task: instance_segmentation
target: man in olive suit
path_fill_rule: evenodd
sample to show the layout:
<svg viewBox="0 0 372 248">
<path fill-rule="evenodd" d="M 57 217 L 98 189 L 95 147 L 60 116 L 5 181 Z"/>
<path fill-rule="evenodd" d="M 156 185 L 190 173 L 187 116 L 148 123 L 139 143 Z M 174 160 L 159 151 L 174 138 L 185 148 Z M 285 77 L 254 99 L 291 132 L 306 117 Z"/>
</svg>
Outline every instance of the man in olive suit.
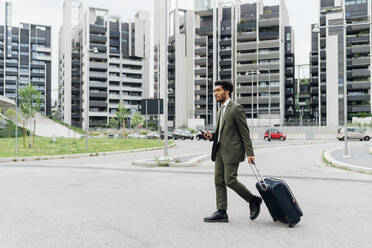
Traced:
<svg viewBox="0 0 372 248">
<path fill-rule="evenodd" d="M 239 163 L 245 160 L 245 156 L 247 156 L 248 163 L 254 163 L 255 159 L 252 145 L 246 119 L 244 108 L 240 105 L 231 101 L 230 97 L 233 91 L 233 84 L 227 81 L 217 81 L 215 84 L 214 93 L 216 100 L 221 106 L 217 115 L 217 127 L 215 133 L 206 131 L 203 136 L 213 142 L 212 155 L 211 154 L 212 161 L 215 161 L 215 171 L 214 176 L 216 193 L 217 211 L 210 216 L 204 218 L 204 222 L 228 222 L 228 216 L 226 211 L 227 207 L 227 191 L 226 186 L 232 189 L 242 198 L 249 203 L 250 213 L 250 220 L 256 219 L 260 212 L 260 206 L 262 202 L 261 198 L 252 194 L 246 187 L 237 180 L 237 175 Z"/>
</svg>

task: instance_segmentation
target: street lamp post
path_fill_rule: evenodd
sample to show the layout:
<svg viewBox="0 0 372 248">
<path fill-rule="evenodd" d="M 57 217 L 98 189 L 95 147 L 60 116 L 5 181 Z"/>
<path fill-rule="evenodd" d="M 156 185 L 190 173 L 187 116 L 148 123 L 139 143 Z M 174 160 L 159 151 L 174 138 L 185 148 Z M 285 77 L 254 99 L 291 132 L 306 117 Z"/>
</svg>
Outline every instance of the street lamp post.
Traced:
<svg viewBox="0 0 372 248">
<path fill-rule="evenodd" d="M 254 102 L 253 97 L 253 88 L 254 90 L 253 81 L 253 76 L 256 71 L 256 73 L 258 72 L 257 69 L 250 69 L 252 70 L 247 70 L 246 74 L 245 75 L 249 76 L 250 73 L 251 75 L 251 137 L 252 143 L 254 138 L 253 135 L 254 126 L 253 119 L 253 106 Z M 257 96 L 258 98 L 258 95 Z"/>
<path fill-rule="evenodd" d="M 17 158 L 18 154 L 18 92 L 19 80 L 19 76 L 17 76 L 16 85 L 16 99 L 15 104 L 16 102 L 16 118 L 15 135 L 15 155 Z"/>
<path fill-rule="evenodd" d="M 271 126 L 271 73 L 269 69 L 263 68 L 258 68 L 258 70 L 265 70 L 268 72 L 269 76 L 269 101 L 268 106 L 269 122 L 269 130 Z M 258 72 L 259 75 L 259 71 Z"/>
<path fill-rule="evenodd" d="M 316 26 L 315 26 L 313 30 L 314 33 L 317 33 L 318 39 L 317 38 L 318 42 L 318 110 L 319 114 L 318 125 L 321 126 L 321 76 L 320 59 L 321 59 L 320 52 L 320 28 Z M 345 45 L 346 47 L 346 42 Z"/>
<path fill-rule="evenodd" d="M 88 81 L 86 82 L 87 84 L 87 90 L 86 107 L 86 112 L 85 116 L 86 120 L 86 151 L 88 151 L 89 145 L 88 137 L 89 127 L 89 85 Z M 98 50 L 97 47 L 95 47 L 91 49 L 88 49 L 88 52 L 93 52 L 94 54 L 98 54 Z"/>
</svg>

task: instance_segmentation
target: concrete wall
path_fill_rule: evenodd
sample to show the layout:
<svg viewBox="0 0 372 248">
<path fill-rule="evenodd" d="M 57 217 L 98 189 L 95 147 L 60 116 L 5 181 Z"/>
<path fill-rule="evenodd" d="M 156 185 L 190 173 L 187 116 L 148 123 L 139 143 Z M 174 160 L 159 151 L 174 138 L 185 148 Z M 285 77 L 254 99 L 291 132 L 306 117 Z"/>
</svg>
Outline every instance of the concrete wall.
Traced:
<svg viewBox="0 0 372 248">
<path fill-rule="evenodd" d="M 338 95 L 339 91 L 338 90 L 338 74 L 339 76 L 338 67 L 338 63 L 339 59 L 343 59 L 338 57 L 338 36 L 327 36 L 327 52 L 326 50 L 327 55 L 326 59 L 327 73 L 326 77 L 327 82 L 326 87 L 327 115 L 327 125 L 331 126 L 338 125 L 338 114 L 339 110 Z"/>
<path fill-rule="evenodd" d="M 336 140 L 337 132 L 339 126 L 324 126 L 320 127 L 314 126 L 312 127 L 274 127 L 276 128 L 287 135 L 287 139 L 291 140 L 296 139 L 304 139 L 302 140 L 309 139 L 307 136 L 314 137 L 311 139 L 332 140 Z M 267 129 L 267 127 L 254 127 L 253 129 L 253 133 L 254 139 L 261 140 L 265 139 L 264 138 L 264 134 Z M 249 130 L 252 130 L 251 126 Z M 249 125 L 249 120 L 248 123 Z"/>
</svg>

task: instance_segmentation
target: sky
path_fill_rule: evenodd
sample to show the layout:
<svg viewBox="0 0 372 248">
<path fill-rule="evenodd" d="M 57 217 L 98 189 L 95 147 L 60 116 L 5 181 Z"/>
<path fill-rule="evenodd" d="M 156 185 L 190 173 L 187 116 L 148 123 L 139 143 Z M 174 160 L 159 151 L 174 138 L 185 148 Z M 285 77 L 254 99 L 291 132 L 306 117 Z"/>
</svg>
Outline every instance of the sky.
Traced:
<svg viewBox="0 0 372 248">
<path fill-rule="evenodd" d="M 52 50 L 53 54 L 52 63 L 52 95 L 55 99 L 57 95 L 58 79 L 58 32 L 62 24 L 62 8 L 64 0 L 12 0 L 13 4 L 13 25 L 16 26 L 20 23 L 34 23 L 52 26 Z M 289 15 L 290 23 L 294 28 L 295 36 L 295 54 L 296 64 L 308 64 L 311 41 L 310 36 L 310 25 L 317 22 L 319 15 L 318 11 L 319 7 L 319 1 L 311 0 L 282 0 L 286 2 Z M 125 19 L 133 18 L 135 13 L 141 10 L 152 12 L 153 8 L 153 0 L 82 0 L 87 6 L 98 7 L 108 9 L 112 15 L 120 16 Z M 187 8 L 192 8 L 193 0 L 179 0 L 180 7 Z M 279 0 L 264 0 L 264 4 L 272 4 Z M 241 2 L 254 2 L 254 0 L 241 0 Z M 0 18 L 4 18 L 2 12 Z M 305 75 L 301 75 L 303 78 Z"/>
</svg>

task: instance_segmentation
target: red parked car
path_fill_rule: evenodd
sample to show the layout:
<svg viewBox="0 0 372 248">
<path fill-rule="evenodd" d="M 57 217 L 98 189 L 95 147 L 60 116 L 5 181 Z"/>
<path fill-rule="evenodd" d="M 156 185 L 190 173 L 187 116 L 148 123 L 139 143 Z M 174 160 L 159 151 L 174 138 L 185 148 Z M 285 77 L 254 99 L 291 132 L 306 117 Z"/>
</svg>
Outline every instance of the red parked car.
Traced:
<svg viewBox="0 0 372 248">
<path fill-rule="evenodd" d="M 273 129 L 269 129 L 265 131 L 264 140 L 268 141 L 269 139 L 269 132 L 270 130 L 270 135 L 271 139 L 278 139 L 282 141 L 285 141 L 287 138 L 286 134 L 285 134 L 281 132 L 277 129 L 271 128 Z"/>
</svg>

